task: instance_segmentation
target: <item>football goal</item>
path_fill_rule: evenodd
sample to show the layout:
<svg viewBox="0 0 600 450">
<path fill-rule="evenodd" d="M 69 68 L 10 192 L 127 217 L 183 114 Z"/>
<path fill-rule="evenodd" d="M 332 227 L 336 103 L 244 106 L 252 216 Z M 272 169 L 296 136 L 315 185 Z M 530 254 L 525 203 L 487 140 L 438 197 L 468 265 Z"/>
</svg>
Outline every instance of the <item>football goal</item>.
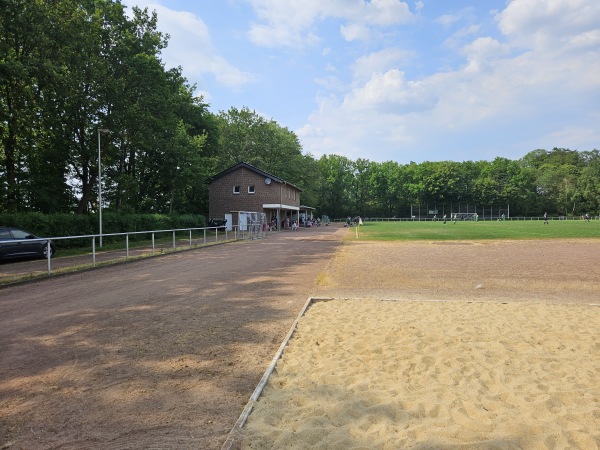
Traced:
<svg viewBox="0 0 600 450">
<path fill-rule="evenodd" d="M 470 220 L 474 221 L 478 220 L 478 214 L 476 213 L 454 213 L 456 220 L 460 220 L 465 221 Z"/>
<path fill-rule="evenodd" d="M 245 211 L 238 211 L 238 223 L 239 231 L 241 234 L 243 240 L 248 238 L 252 239 L 266 237 L 267 231 L 267 221 L 265 213 Z"/>
</svg>

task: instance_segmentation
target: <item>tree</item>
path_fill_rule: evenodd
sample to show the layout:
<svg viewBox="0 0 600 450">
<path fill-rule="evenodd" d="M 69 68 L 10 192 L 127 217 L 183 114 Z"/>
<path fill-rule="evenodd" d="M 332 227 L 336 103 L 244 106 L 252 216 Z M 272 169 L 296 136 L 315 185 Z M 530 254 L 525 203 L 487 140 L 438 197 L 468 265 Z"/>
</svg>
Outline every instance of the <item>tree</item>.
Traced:
<svg viewBox="0 0 600 450">
<path fill-rule="evenodd" d="M 324 155 L 318 160 L 318 164 L 320 173 L 319 182 L 319 196 L 318 205 L 320 210 L 331 217 L 337 218 L 356 214 L 351 205 L 351 193 L 353 177 L 352 172 L 353 165 L 351 160 L 345 157 L 337 155 Z"/>
<path fill-rule="evenodd" d="M 377 163 L 373 164 L 370 170 L 370 184 L 372 188 L 373 202 L 375 214 L 379 216 L 388 217 L 397 216 L 401 205 L 401 194 L 402 186 L 400 174 L 400 167 L 396 162 L 390 161 L 382 163 Z"/>
<path fill-rule="evenodd" d="M 596 213 L 600 215 L 600 153 L 597 149 L 589 152 L 583 152 L 582 156 L 585 161 L 586 165 L 581 171 L 578 180 L 578 190 L 581 194 L 582 198 L 581 207 L 581 212 L 586 213 Z"/>
<path fill-rule="evenodd" d="M 57 33 L 57 28 L 67 28 L 75 13 L 62 15 L 60 6 L 49 2 L 25 0 L 4 0 L 0 9 L 0 118 L 0 136 L 2 144 L 0 156 L 2 169 L 0 173 L 3 189 L 0 193 L 0 208 L 10 211 L 17 211 L 25 207 L 41 210 L 64 207 L 67 199 L 65 157 L 64 153 L 53 152 L 52 145 L 59 141 L 61 131 L 49 126 L 49 120 L 55 122 L 54 117 L 44 114 L 45 108 L 52 99 L 51 93 L 58 79 L 61 68 L 59 46 L 65 38 Z M 46 176 L 35 176 L 42 173 Z"/>
<path fill-rule="evenodd" d="M 359 215 L 368 216 L 372 214 L 371 187 L 371 172 L 374 166 L 369 160 L 359 158 L 354 163 L 353 181 L 351 191 L 353 202 L 353 208 Z"/>
<path fill-rule="evenodd" d="M 555 148 L 549 152 L 538 150 L 528 154 L 522 159 L 522 164 L 534 170 L 536 194 L 540 201 L 541 210 L 568 215 L 576 214 L 584 200 L 584 196 L 578 182 L 581 172 L 585 166 L 585 160 L 578 152 L 561 148 Z"/>
<path fill-rule="evenodd" d="M 0 203 L 3 209 L 51 211 L 66 210 L 85 212 L 98 210 L 98 129 L 110 130 L 101 135 L 102 173 L 105 207 L 147 212 L 173 211 L 173 180 L 177 180 L 178 162 L 194 160 L 201 156 L 205 142 L 215 143 L 217 133 L 212 133 L 209 140 L 199 116 L 209 117 L 204 105 L 193 98 L 192 91 L 178 69 L 165 70 L 159 54 L 167 44 L 167 38 L 158 31 L 156 14 L 134 7 L 131 19 L 125 15 L 123 4 L 110 0 L 58 0 L 50 2 L 39 0 L 4 0 L 0 15 L 3 39 L 0 43 L 0 129 L 2 160 Z M 182 133 L 189 133 L 189 139 L 183 139 Z"/>
<path fill-rule="evenodd" d="M 217 165 L 219 170 L 223 170 L 242 161 L 290 182 L 303 189 L 314 189 L 315 183 L 314 160 L 308 155 L 303 155 L 301 145 L 297 136 L 286 128 L 280 126 L 275 120 L 266 120 L 253 111 L 245 107 L 240 110 L 233 107 L 226 112 L 221 112 L 218 117 L 217 123 L 219 142 L 219 150 L 217 154 Z M 303 194 L 304 199 L 315 199 L 314 192 Z"/>
</svg>

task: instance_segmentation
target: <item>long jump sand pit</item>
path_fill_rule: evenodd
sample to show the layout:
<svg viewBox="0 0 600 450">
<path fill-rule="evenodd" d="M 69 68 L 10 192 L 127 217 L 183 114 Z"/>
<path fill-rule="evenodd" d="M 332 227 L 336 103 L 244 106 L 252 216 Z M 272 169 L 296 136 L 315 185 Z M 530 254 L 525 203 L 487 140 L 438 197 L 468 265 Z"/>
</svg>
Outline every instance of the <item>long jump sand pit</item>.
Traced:
<svg viewBox="0 0 600 450">
<path fill-rule="evenodd" d="M 299 320 L 295 331 L 245 425 L 236 438 L 236 446 L 247 449 L 285 448 L 296 449 L 396 449 L 400 448 L 471 449 L 596 449 L 600 447 L 600 306 L 592 304 L 574 304 L 420 301 L 385 301 L 373 299 L 315 301 Z"/>
</svg>

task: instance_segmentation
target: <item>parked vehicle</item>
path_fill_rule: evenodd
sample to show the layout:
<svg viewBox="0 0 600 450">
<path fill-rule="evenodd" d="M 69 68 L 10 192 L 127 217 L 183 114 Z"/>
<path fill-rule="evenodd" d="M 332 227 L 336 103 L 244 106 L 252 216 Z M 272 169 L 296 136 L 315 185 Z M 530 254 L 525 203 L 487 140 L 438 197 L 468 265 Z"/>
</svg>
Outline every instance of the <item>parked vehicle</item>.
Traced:
<svg viewBox="0 0 600 450">
<path fill-rule="evenodd" d="M 41 257 L 48 258 L 48 240 L 34 235 L 26 231 L 9 227 L 0 227 L 0 260 L 15 259 L 37 258 Z M 50 239 L 50 256 L 52 257 L 55 252 L 55 244 Z"/>
<path fill-rule="evenodd" d="M 216 227 L 216 228 L 221 230 L 225 230 L 227 221 L 226 219 L 210 219 L 208 223 L 208 227 Z"/>
</svg>

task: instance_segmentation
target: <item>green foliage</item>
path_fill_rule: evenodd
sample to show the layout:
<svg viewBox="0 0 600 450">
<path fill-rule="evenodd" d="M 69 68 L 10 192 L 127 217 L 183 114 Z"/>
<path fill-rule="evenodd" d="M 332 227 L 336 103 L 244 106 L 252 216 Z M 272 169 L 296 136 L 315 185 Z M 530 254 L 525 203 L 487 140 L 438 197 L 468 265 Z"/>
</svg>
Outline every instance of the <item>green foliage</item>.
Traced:
<svg viewBox="0 0 600 450">
<path fill-rule="evenodd" d="M 346 157 L 335 155 L 321 156 L 318 162 L 319 172 L 319 180 L 318 189 L 319 193 L 318 202 L 321 210 L 332 217 L 342 217 L 350 213 L 352 206 L 352 185 L 354 177 L 354 166 L 352 161 Z"/>
<path fill-rule="evenodd" d="M 34 234 L 44 237 L 81 236 L 98 234 L 99 224 L 99 217 L 94 214 L 85 215 L 69 213 L 45 214 L 33 212 L 34 213 L 0 213 L 0 226 L 10 226 L 26 230 Z M 103 212 L 103 234 L 143 231 L 206 227 L 205 216 L 188 214 L 180 215 L 174 214 L 170 215 L 152 214 L 123 214 L 108 212 Z M 65 249 L 89 244 L 88 239 L 83 240 L 69 240 L 61 241 L 60 246 Z M 138 236 L 131 236 L 132 241 Z"/>
<path fill-rule="evenodd" d="M 150 213 L 198 213 L 208 208 L 203 198 L 205 185 L 191 181 L 190 173 L 208 175 L 203 153 L 206 131 L 215 129 L 204 104 L 192 96 L 192 91 L 178 69 L 165 70 L 159 54 L 167 45 L 166 38 L 158 31 L 156 14 L 134 7 L 132 17 L 127 17 L 122 3 L 111 0 L 60 0 L 56 1 L 6 0 L 0 10 L 0 129 L 0 211 L 78 212 L 83 213 L 97 210 L 99 176 L 98 151 L 102 152 L 103 205 L 119 211 Z"/>
<path fill-rule="evenodd" d="M 218 119 L 219 152 L 217 156 L 218 164 L 218 172 L 243 161 L 295 184 L 301 184 L 305 160 L 302 154 L 302 148 L 296 135 L 286 128 L 280 126 L 273 120 L 266 120 L 253 111 L 246 107 L 239 110 L 233 107 L 226 112 L 220 112 Z"/>
<path fill-rule="evenodd" d="M 336 155 L 323 156 L 319 161 L 320 194 L 316 205 L 320 211 L 336 218 L 359 215 L 366 217 L 408 217 L 412 206 L 422 205 L 449 210 L 460 205 L 488 209 L 492 206 L 510 209 L 511 216 L 540 216 L 546 211 L 551 214 L 572 217 L 578 217 L 584 213 L 597 214 L 600 210 L 600 156 L 598 151 L 578 152 L 562 149 L 555 149 L 551 151 L 537 150 L 516 161 L 498 157 L 493 161 L 468 161 L 460 163 L 450 161 L 414 163 L 402 165 L 392 161 L 377 163 L 360 159 L 355 162 Z"/>
<path fill-rule="evenodd" d="M 552 214 L 570 216 L 600 212 L 600 156 L 598 150 L 583 152 L 560 148 L 534 150 L 515 162 L 502 157 L 491 161 L 445 161 L 402 164 L 391 161 L 379 163 L 360 158 L 354 161 L 340 155 L 326 155 L 316 159 L 305 153 L 296 134 L 246 107 L 212 115 L 202 98 L 195 98 L 180 68 L 166 69 L 160 57 L 169 40 L 157 29 L 157 14 L 134 7 L 128 17 L 121 2 L 114 0 L 3 0 L 0 16 L 0 212 L 78 213 L 86 217 L 98 211 L 99 183 L 102 178 L 102 198 L 108 226 L 137 228 L 135 222 L 121 222 L 127 214 L 173 215 L 180 214 L 201 215 L 208 211 L 207 179 L 242 160 L 302 188 L 302 203 L 334 218 L 357 215 L 379 217 L 407 217 L 413 205 L 449 206 L 461 204 L 482 207 L 509 205 L 513 216 Z M 80 218 L 59 222 L 65 229 L 52 228 L 54 235 L 84 229 L 80 223 L 89 219 Z"/>
</svg>

